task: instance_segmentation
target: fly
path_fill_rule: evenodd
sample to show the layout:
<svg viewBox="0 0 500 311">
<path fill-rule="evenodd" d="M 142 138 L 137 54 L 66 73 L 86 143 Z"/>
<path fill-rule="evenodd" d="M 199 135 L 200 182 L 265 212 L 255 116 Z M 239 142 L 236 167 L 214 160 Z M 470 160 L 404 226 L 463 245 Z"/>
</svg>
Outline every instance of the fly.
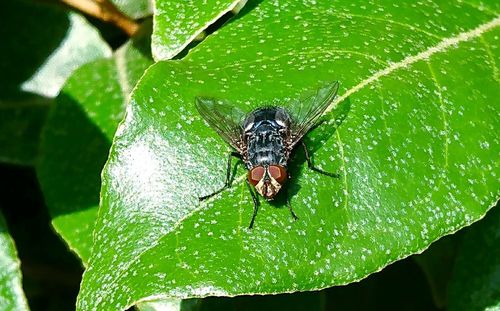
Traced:
<svg viewBox="0 0 500 311">
<path fill-rule="evenodd" d="M 339 177 L 339 175 L 321 170 L 313 165 L 307 148 L 302 138 L 316 123 L 322 114 L 334 99 L 338 91 L 339 83 L 335 82 L 318 89 L 314 95 L 305 98 L 294 103 L 297 113 L 293 116 L 285 108 L 272 106 L 260 108 L 246 114 L 227 102 L 210 98 L 197 97 L 195 104 L 200 114 L 211 127 L 230 145 L 235 149 L 228 157 L 225 185 L 220 189 L 199 199 L 204 200 L 217 194 L 231 186 L 231 161 L 233 156 L 242 160 L 248 170 L 248 175 L 246 181 L 254 203 L 253 215 L 249 227 L 253 227 L 259 205 L 259 201 L 255 191 L 267 200 L 272 200 L 290 177 L 287 169 L 290 156 L 295 147 L 300 144 L 304 151 L 306 160 L 309 168 L 319 173 L 332 177 Z M 293 218 L 298 219 L 293 210 L 287 195 L 287 205 Z"/>
</svg>

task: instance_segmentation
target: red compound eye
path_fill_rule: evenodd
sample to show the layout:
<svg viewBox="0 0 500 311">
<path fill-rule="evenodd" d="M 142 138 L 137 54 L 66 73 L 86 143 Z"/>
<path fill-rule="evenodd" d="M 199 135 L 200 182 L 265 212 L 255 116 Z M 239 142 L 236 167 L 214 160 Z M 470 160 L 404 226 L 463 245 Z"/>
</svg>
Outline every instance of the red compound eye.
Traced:
<svg viewBox="0 0 500 311">
<path fill-rule="evenodd" d="M 265 173 L 265 168 L 262 166 L 256 166 L 249 171 L 248 175 L 248 179 L 250 183 L 254 186 L 258 184 L 258 183 L 263 177 Z"/>
<path fill-rule="evenodd" d="M 282 184 L 286 181 L 288 176 L 287 175 L 286 169 L 282 166 L 278 165 L 270 165 L 268 169 L 269 175 L 275 179 L 278 183 Z"/>
</svg>

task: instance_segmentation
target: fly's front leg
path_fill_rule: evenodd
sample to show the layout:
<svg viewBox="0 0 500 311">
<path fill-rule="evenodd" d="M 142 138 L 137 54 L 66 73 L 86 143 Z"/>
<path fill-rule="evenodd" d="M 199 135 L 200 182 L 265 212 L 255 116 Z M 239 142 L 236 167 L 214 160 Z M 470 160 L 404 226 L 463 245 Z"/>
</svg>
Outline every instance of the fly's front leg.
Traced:
<svg viewBox="0 0 500 311">
<path fill-rule="evenodd" d="M 231 166 L 232 161 L 232 157 L 237 157 L 238 159 L 242 159 L 239 153 L 233 151 L 229 154 L 228 158 L 226 176 L 225 185 L 220 189 L 210 194 L 205 196 L 199 197 L 199 200 L 202 201 L 214 196 L 220 193 L 224 190 L 231 187 L 231 172 L 232 164 Z"/>
<path fill-rule="evenodd" d="M 289 199 L 287 197 L 287 205 L 289 210 L 292 217 L 295 221 L 299 219 L 298 216 L 297 217 L 293 210 Z"/>
<path fill-rule="evenodd" d="M 252 229 L 254 224 L 255 219 L 257 214 L 259 205 L 259 201 L 256 194 L 255 194 L 253 189 L 248 180 L 247 178 L 246 183 L 247 184 L 250 194 L 251 194 L 254 205 L 252 218 L 249 227 L 249 229 Z"/>
<path fill-rule="evenodd" d="M 302 140 L 301 143 L 303 147 L 307 163 L 309 168 L 315 171 L 324 175 L 336 178 L 340 178 L 340 174 L 336 173 L 327 172 L 321 169 L 315 167 L 312 162 L 308 151 L 306 146 L 304 142 Z"/>
</svg>

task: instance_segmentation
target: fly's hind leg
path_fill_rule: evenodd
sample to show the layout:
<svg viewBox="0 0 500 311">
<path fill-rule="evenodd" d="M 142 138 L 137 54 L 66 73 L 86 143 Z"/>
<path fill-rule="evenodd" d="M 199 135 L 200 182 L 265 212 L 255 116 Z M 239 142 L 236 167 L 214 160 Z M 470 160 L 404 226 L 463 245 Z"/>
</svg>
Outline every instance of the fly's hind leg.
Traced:
<svg viewBox="0 0 500 311">
<path fill-rule="evenodd" d="M 239 153 L 233 151 L 229 154 L 228 159 L 227 165 L 226 178 L 224 186 L 218 190 L 208 195 L 203 196 L 198 198 L 201 202 L 202 201 L 214 196 L 220 193 L 224 190 L 231 187 L 231 174 L 232 164 L 231 166 L 232 161 L 232 157 L 237 157 L 235 158 L 241 159 L 241 157 Z"/>
<path fill-rule="evenodd" d="M 259 205 L 259 201 L 256 194 L 254 192 L 248 180 L 246 180 L 246 183 L 248 187 L 250 194 L 251 194 L 254 205 L 252 218 L 249 227 L 249 229 L 252 229 L 254 224 L 255 219 L 257 214 Z"/>
<path fill-rule="evenodd" d="M 306 146 L 304 142 L 302 140 L 301 143 L 303 147 L 306 159 L 308 166 L 311 170 L 315 171 L 324 175 L 336 178 L 340 178 L 340 174 L 336 173 L 327 172 L 314 166 L 314 164 L 313 164 Z"/>
</svg>

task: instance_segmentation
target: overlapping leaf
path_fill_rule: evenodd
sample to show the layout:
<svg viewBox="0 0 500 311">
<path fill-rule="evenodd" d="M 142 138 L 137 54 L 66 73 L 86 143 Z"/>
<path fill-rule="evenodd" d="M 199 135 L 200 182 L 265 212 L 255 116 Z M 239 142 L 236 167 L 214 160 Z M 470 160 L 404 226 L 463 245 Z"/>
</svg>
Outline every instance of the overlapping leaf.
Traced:
<svg viewBox="0 0 500 311">
<path fill-rule="evenodd" d="M 244 4 L 247 0 L 220 0 L 198 1 L 185 1 L 155 0 L 154 20 L 155 20 L 152 38 L 152 53 L 155 60 L 170 59 L 180 52 L 194 39 L 204 31 L 207 27 L 225 14 L 233 9 L 241 3 Z"/>
<path fill-rule="evenodd" d="M 111 0 L 117 7 L 120 11 L 129 16 L 133 18 L 141 18 L 152 15 L 153 7 L 153 0 Z"/>
<path fill-rule="evenodd" d="M 8 232 L 3 216 L 0 213 L 0 307 L 4 310 L 28 310 L 28 306 L 23 291 L 21 281 L 21 275 L 19 259 L 18 259 L 14 244 Z"/>
<path fill-rule="evenodd" d="M 86 65 L 77 70 L 69 79 L 56 101 L 47 123 L 42 139 L 40 163 L 37 167 L 37 172 L 48 208 L 53 219 L 53 225 L 56 230 L 85 263 L 89 259 L 92 243 L 92 232 L 98 209 L 100 182 L 100 173 L 107 157 L 112 138 L 119 123 L 123 116 L 130 91 L 145 70 L 152 62 L 149 50 L 149 30 L 144 29 L 137 36 L 118 50 L 112 58 L 102 59 Z"/>
<path fill-rule="evenodd" d="M 103 177 L 100 215 L 96 226 L 94 251 L 84 278 L 78 304 L 80 310 L 115 308 L 121 310 L 139 301 L 164 297 L 183 297 L 287 292 L 317 289 L 356 281 L 394 261 L 425 249 L 433 241 L 481 218 L 498 199 L 498 143 L 494 129 L 498 127 L 498 110 L 495 100 L 500 96 L 497 64 L 500 53 L 496 44 L 499 34 L 498 4 L 432 3 L 400 2 L 396 5 L 346 1 L 306 1 L 285 4 L 272 2 L 249 3 L 246 11 L 195 49 L 182 61 L 160 62 L 151 67 L 135 89 L 127 116 L 117 133 Z M 338 171 L 343 176 L 337 180 L 308 171 L 299 152 L 291 163 L 291 201 L 300 219 L 293 223 L 283 201 L 262 204 L 254 230 L 247 230 L 253 204 L 244 183 L 244 172 L 240 164 L 233 187 L 208 201 L 199 203 L 198 198 L 223 186 L 228 148 L 216 134 L 204 124 L 194 108 L 194 96 L 224 97 L 246 110 L 270 103 L 280 104 L 292 110 L 291 101 L 335 79 L 342 83 L 340 108 L 346 105 L 345 97 L 349 96 L 351 107 L 338 129 L 327 121 L 306 138 L 314 151 L 315 163 L 328 171 Z M 332 121 L 336 114 L 326 116 Z"/>
</svg>

